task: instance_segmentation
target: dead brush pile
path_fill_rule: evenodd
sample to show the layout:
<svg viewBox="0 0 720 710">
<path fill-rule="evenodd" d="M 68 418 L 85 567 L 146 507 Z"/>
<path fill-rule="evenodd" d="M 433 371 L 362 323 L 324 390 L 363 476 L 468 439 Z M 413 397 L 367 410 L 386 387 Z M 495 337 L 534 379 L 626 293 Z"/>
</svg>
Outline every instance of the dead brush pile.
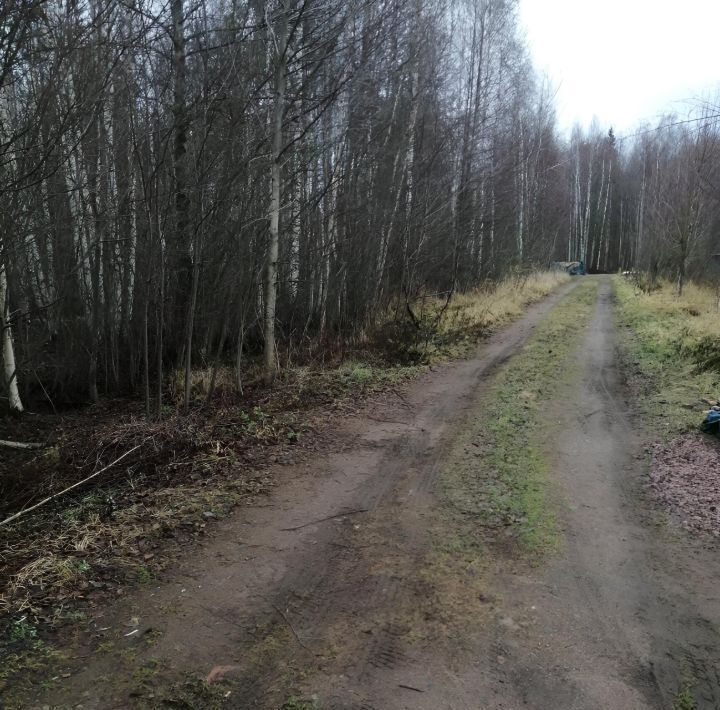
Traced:
<svg viewBox="0 0 720 710">
<path fill-rule="evenodd" d="M 299 436 L 289 416 L 267 414 L 260 408 L 226 408 L 183 416 L 175 414 L 160 422 L 150 422 L 130 411 L 119 414 L 109 405 L 65 419 L 51 446 L 38 453 L 2 457 L 1 471 L 2 519 L 62 491 L 123 457 L 94 479 L 0 528 L 0 611 L 52 616 L 52 610 L 71 598 L 86 598 L 93 590 L 110 591 L 129 579 L 142 579 L 162 560 L 154 560 L 161 538 L 171 538 L 181 543 L 203 533 L 206 522 L 227 513 L 235 505 L 266 490 L 270 483 L 263 469 L 271 457 L 266 450 L 295 446 Z"/>
<path fill-rule="evenodd" d="M 222 390 L 209 406 L 198 406 L 185 416 L 169 408 L 163 421 L 147 421 L 138 404 L 112 400 L 63 417 L 60 423 L 53 417 L 32 416 L 20 422 L 12 419 L 0 422 L 0 438 L 41 441 L 49 445 L 40 451 L 2 450 L 0 461 L 0 516 L 3 520 L 103 470 L 100 475 L 0 528 L 0 612 L 9 624 L 13 615 L 29 614 L 46 622 L 56 623 L 63 606 L 73 600 L 83 600 L 115 592 L 128 582 L 148 580 L 164 564 L 172 544 L 185 544 L 204 534 L 206 526 L 236 506 L 266 492 L 273 483 L 266 469 L 275 462 L 291 463 L 318 445 L 318 429 L 330 412 L 353 412 L 362 397 L 389 389 L 413 376 L 414 370 L 389 368 L 351 360 L 329 367 L 296 367 L 285 371 L 277 387 L 269 390 L 255 380 L 248 383 L 241 401 Z M 0 638 L 5 624 L 0 619 Z"/>
</svg>

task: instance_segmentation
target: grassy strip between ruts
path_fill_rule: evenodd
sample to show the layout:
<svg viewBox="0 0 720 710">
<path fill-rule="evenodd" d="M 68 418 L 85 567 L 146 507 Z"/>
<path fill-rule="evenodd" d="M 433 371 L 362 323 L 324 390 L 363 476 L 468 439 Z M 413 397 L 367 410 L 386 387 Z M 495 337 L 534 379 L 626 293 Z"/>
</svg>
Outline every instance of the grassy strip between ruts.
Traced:
<svg viewBox="0 0 720 710">
<path fill-rule="evenodd" d="M 452 518 L 454 535 L 441 541 L 442 547 L 451 547 L 454 554 L 461 553 L 474 557 L 488 534 L 505 531 L 515 550 L 535 558 L 552 551 L 560 542 L 553 503 L 549 497 L 548 462 L 543 443 L 548 436 L 547 416 L 542 409 L 555 399 L 561 383 L 568 381 L 574 371 L 571 358 L 593 312 L 597 291 L 597 281 L 584 281 L 560 302 L 542 322 L 531 340 L 497 375 L 484 399 L 483 407 L 459 433 L 448 457 L 442 481 L 446 512 Z"/>
<path fill-rule="evenodd" d="M 696 428 L 702 420 L 702 411 L 709 407 L 703 399 L 717 400 L 720 377 L 717 369 L 702 369 L 713 341 L 720 345 L 720 317 L 717 312 L 716 299 L 711 289 L 688 284 L 682 297 L 676 297 L 672 284 L 665 282 L 656 290 L 650 293 L 643 293 L 625 278 L 615 277 L 614 288 L 617 302 L 616 315 L 620 325 L 628 372 L 638 387 L 640 396 L 636 407 L 645 422 L 651 426 L 654 436 L 665 439 Z"/>
</svg>

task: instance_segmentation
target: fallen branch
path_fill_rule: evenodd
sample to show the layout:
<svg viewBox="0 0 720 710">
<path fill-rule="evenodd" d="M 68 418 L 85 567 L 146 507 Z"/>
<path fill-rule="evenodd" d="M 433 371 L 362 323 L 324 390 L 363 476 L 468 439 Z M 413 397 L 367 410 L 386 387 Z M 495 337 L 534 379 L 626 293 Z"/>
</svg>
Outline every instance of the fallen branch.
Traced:
<svg viewBox="0 0 720 710">
<path fill-rule="evenodd" d="M 142 446 L 146 442 L 142 442 L 131 449 L 103 468 L 99 470 L 82 480 L 53 495 L 46 498 L 34 505 L 19 512 L 0 522 L 1 527 L 17 519 L 23 515 L 34 510 L 76 488 L 103 473 Z"/>
<path fill-rule="evenodd" d="M 409 404 L 405 396 L 395 389 L 390 389 L 389 392 L 395 395 L 399 399 L 404 407 L 410 411 L 414 408 Z"/>
<path fill-rule="evenodd" d="M 282 528 L 281 531 L 293 531 L 307 527 L 316 524 L 330 520 L 347 516 L 368 512 L 369 509 L 359 509 L 357 510 L 349 511 L 336 514 L 317 520 L 293 527 L 287 528 Z"/>
<path fill-rule="evenodd" d="M 44 448 L 47 445 L 40 443 L 28 443 L 5 440 L 0 440 L 0 446 L 8 448 L 17 449 L 24 449 L 32 450 Z"/>
<path fill-rule="evenodd" d="M 398 684 L 399 689 L 400 688 L 405 689 L 413 691 L 420 693 L 426 692 L 422 690 L 413 686 L 402 684 Z"/>
<path fill-rule="evenodd" d="M 290 622 L 285 614 L 274 604 L 270 603 L 272 607 L 281 618 L 286 625 L 289 629 L 299 645 L 304 649 L 309 652 L 315 655 L 311 649 L 302 641 L 294 628 Z"/>
</svg>

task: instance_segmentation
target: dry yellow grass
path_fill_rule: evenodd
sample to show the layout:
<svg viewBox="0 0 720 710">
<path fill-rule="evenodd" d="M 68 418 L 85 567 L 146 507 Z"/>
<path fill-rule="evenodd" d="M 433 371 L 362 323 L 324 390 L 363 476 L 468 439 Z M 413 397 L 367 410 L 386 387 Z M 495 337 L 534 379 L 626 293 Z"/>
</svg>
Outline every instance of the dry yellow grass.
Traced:
<svg viewBox="0 0 720 710">
<path fill-rule="evenodd" d="M 510 276 L 488 288 L 482 288 L 458 295 L 454 298 L 449 310 L 460 313 L 473 324 L 494 327 L 520 316 L 529 304 L 541 299 L 572 278 L 564 272 L 558 271 L 536 271 L 529 274 Z"/>
<path fill-rule="evenodd" d="M 551 271 L 513 273 L 499 282 L 487 282 L 477 289 L 463 293 L 454 293 L 449 303 L 445 294 L 427 294 L 419 296 L 409 304 L 400 298 L 385 314 L 379 316 L 375 335 L 372 339 L 376 348 L 385 352 L 386 362 L 404 365 L 427 364 L 452 357 L 467 355 L 480 338 L 521 315 L 529 304 L 544 297 L 572 278 L 563 272 Z"/>
<path fill-rule="evenodd" d="M 668 281 L 661 281 L 657 290 L 646 293 L 637 288 L 629 280 L 617 278 L 616 289 L 626 310 L 635 317 L 636 325 L 657 342 L 663 345 L 671 343 L 677 345 L 681 339 L 688 344 L 708 336 L 716 336 L 720 338 L 720 318 L 717 295 L 714 289 L 693 283 L 686 283 L 682 297 L 677 297 L 675 284 Z"/>
<path fill-rule="evenodd" d="M 621 324 L 630 327 L 622 331 L 624 344 L 634 362 L 634 366 L 648 381 L 640 406 L 655 429 L 669 436 L 698 426 L 702 418 L 703 400 L 715 400 L 720 393 L 717 364 L 720 353 L 720 321 L 714 289 L 690 283 L 686 286 L 683 296 L 678 298 L 673 283 L 662 282 L 659 289 L 648 294 L 643 292 L 627 279 L 616 277 L 615 288 L 618 299 L 618 316 Z"/>
</svg>

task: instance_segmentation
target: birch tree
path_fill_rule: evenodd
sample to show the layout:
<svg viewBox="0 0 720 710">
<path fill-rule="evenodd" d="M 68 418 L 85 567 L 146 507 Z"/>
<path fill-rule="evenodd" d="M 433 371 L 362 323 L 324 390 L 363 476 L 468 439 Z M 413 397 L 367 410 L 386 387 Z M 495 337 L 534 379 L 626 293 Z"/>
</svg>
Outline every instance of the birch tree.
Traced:
<svg viewBox="0 0 720 710">
<path fill-rule="evenodd" d="M 4 382 L 8 398 L 9 411 L 17 413 L 23 413 L 23 407 L 19 392 L 15 354 L 12 335 L 11 314 L 6 269 L 2 257 L 2 250 L 0 247 L 0 324 L 2 349 Z"/>
</svg>

